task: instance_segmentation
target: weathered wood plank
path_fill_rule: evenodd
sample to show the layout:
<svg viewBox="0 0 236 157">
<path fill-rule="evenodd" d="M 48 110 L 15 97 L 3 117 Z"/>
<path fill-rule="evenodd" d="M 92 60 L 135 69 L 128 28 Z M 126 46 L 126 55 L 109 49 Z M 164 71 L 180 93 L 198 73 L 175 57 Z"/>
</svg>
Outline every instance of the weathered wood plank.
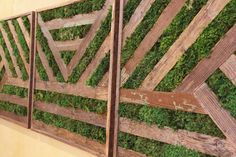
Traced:
<svg viewBox="0 0 236 157">
<path fill-rule="evenodd" d="M 84 39 L 77 38 L 77 39 L 70 41 L 54 41 L 57 48 L 59 52 L 64 51 L 76 51 L 78 47 L 82 41 Z"/>
<path fill-rule="evenodd" d="M 19 42 L 19 38 L 18 37 L 15 29 L 12 23 L 12 21 L 8 21 L 9 28 L 13 36 L 13 38 L 19 51 L 20 56 L 23 62 L 27 72 L 29 75 L 29 65 L 26 61 L 24 54 L 23 50 L 24 51 L 22 47 Z"/>
<path fill-rule="evenodd" d="M 138 64 L 150 50 L 153 46 L 158 40 L 164 31 L 167 27 L 172 21 L 184 5 L 185 4 L 185 0 L 172 0 L 164 10 L 156 22 L 153 27 L 148 33 L 142 41 L 138 47 L 135 51 L 134 55 L 129 60 L 126 64 L 121 73 L 121 85 L 123 85 L 127 80 L 133 72 Z"/>
<path fill-rule="evenodd" d="M 86 51 L 87 48 L 89 44 L 93 39 L 95 37 L 96 33 L 99 29 L 103 20 L 104 20 L 107 15 L 109 11 L 109 8 L 111 4 L 112 0 L 107 0 L 102 10 L 98 12 L 100 13 L 99 14 L 96 20 L 92 26 L 91 27 L 89 31 L 86 36 L 81 43 L 77 48 L 77 50 L 74 56 L 70 62 L 67 67 L 68 75 L 71 75 L 73 71 L 73 69 L 77 66 L 78 62 L 82 57 Z"/>
<path fill-rule="evenodd" d="M 155 88 L 165 76 L 174 66 L 181 57 L 186 51 L 196 40 L 202 32 L 207 26 L 219 13 L 230 0 L 209 0 L 205 6 L 204 6 L 193 20 L 185 30 L 170 48 L 160 61 L 158 62 L 154 68 L 145 79 L 142 84 L 140 88 L 150 90 L 156 89 Z"/>
<path fill-rule="evenodd" d="M 0 118 L 4 119 L 11 122 L 26 128 L 26 126 L 27 118 L 22 116 L 17 116 L 17 115 L 13 113 L 0 110 Z"/>
<path fill-rule="evenodd" d="M 49 48 L 50 48 L 57 64 L 59 69 L 60 69 L 61 73 L 62 74 L 64 79 L 65 79 L 66 82 L 68 78 L 68 76 L 66 66 L 64 62 L 62 60 L 60 56 L 59 50 L 57 48 L 55 42 L 54 42 L 52 37 L 50 33 L 47 29 L 44 22 L 43 21 L 40 15 L 38 17 L 38 24 L 39 24 L 42 31 L 45 37 L 46 38 L 47 38 Z"/>
<path fill-rule="evenodd" d="M 11 103 L 26 107 L 28 106 L 27 103 L 28 105 L 27 101 L 27 98 L 22 98 L 18 96 L 12 95 L 1 93 L 0 94 L 0 100 L 2 101 Z"/>
<path fill-rule="evenodd" d="M 132 121 L 128 119 L 124 118 L 120 118 L 120 131 L 146 138 L 159 141 L 170 144 L 177 145 L 181 145 L 188 148 L 196 150 L 200 152 L 212 155 L 220 156 L 224 157 L 235 156 L 236 154 L 236 150 L 232 145 L 231 143 L 225 140 L 219 138 L 193 132 L 191 132 L 183 130 L 178 130 L 176 131 L 170 128 L 165 128 L 161 129 L 159 128 L 155 125 L 147 125 L 144 123 Z"/>
<path fill-rule="evenodd" d="M 199 102 L 202 106 L 203 108 L 209 115 L 219 128 L 224 134 L 227 138 L 232 144 L 233 147 L 236 148 L 236 133 L 235 135 L 236 129 L 236 120 L 231 116 L 229 112 L 222 108 L 216 96 L 205 83 L 199 87 L 194 93 Z"/>
<path fill-rule="evenodd" d="M 49 63 L 44 52 L 43 51 L 41 46 L 39 42 L 37 40 L 37 52 L 44 68 L 48 76 L 49 81 L 56 81 L 56 79 L 54 75 L 53 76 L 53 72 L 49 65 Z"/>
<path fill-rule="evenodd" d="M 233 53 L 233 55 L 231 55 L 229 59 L 224 63 L 220 66 L 220 70 L 230 79 L 232 83 L 236 86 L 236 70 L 235 72 L 236 66 L 236 57 Z"/>
<path fill-rule="evenodd" d="M 5 42 L 11 58 L 13 64 L 18 77 L 22 78 L 22 74 L 18 65 L 17 66 L 17 62 L 16 58 L 13 53 L 13 50 L 9 41 L 7 34 L 3 28 L 2 24 L 0 24 L 0 29 L 2 33 L 3 37 L 3 38 Z"/>
<path fill-rule="evenodd" d="M 72 27 L 77 26 L 90 24 L 94 23 L 98 15 L 99 11 L 94 11 L 94 12 L 87 14 L 82 14 L 76 15 L 70 18 L 62 19 L 63 18 L 56 19 L 50 20 L 52 21 L 45 22 L 45 26 L 46 26 L 48 30 L 61 29 L 61 28 Z"/>
<path fill-rule="evenodd" d="M 106 157 L 118 157 L 118 141 L 119 121 L 119 114 L 118 109 L 119 111 L 120 93 L 120 64 L 121 58 L 122 40 L 123 18 L 124 1 L 122 0 L 114 0 L 113 3 L 112 18 L 111 39 L 110 61 L 109 74 L 108 94 L 107 113 L 106 134 Z"/>
<path fill-rule="evenodd" d="M 206 81 L 209 76 L 218 68 L 236 51 L 236 36 L 235 38 L 236 30 L 236 25 L 234 25 L 226 34 L 216 45 L 213 49 L 211 54 L 210 57 L 205 59 L 198 63 L 198 64 L 192 71 L 184 80 L 181 86 L 176 89 L 176 91 L 191 92 L 193 91 L 199 86 Z"/>
<path fill-rule="evenodd" d="M 183 110 L 183 111 L 199 113 L 205 114 L 205 113 L 192 94 L 184 93 L 177 93 L 161 92 L 149 91 L 139 90 L 125 89 L 121 89 L 120 93 L 120 101 L 123 102 L 133 103 L 137 103 L 137 105 L 148 105 L 154 107 L 161 107 L 174 110 Z M 86 87 L 82 86 L 77 86 L 69 84 L 54 82 L 46 82 L 37 80 L 36 85 L 36 89 L 40 90 L 44 90 L 46 89 L 49 91 L 53 92 L 57 92 L 65 94 L 70 94 L 72 95 L 85 97 L 94 99 L 105 100 L 105 102 L 108 98 L 108 89 L 103 87 L 95 88 Z M 8 78 L 6 82 L 6 84 L 13 85 L 21 87 L 28 88 L 28 81 L 23 81 L 19 79 L 9 78 Z M 162 101 L 157 101 L 160 100 Z"/>
<path fill-rule="evenodd" d="M 2 63 L 4 64 L 5 69 L 8 76 L 12 77 L 12 73 L 9 67 L 9 65 L 6 59 L 6 57 L 3 49 L 1 45 L 0 46 L 0 55 L 2 59 Z"/>
</svg>

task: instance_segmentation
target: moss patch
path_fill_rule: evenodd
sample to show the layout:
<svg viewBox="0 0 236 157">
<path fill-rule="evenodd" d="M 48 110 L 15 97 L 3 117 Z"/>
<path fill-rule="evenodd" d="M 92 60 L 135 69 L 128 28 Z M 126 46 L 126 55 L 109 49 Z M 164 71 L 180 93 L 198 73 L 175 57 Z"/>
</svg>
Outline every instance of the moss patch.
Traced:
<svg viewBox="0 0 236 157">
<path fill-rule="evenodd" d="M 91 25 L 82 25 L 80 26 L 71 27 L 67 28 L 64 28 L 52 30 L 50 32 L 52 36 L 55 41 L 60 41 L 73 40 L 77 38 L 78 36 L 80 39 L 85 37 L 86 33 L 87 34 L 91 27 Z"/>
<path fill-rule="evenodd" d="M 164 78 L 156 88 L 156 90 L 161 91 L 171 91 L 177 87 L 182 81 L 192 70 L 197 64 L 198 62 L 204 58 L 208 57 L 211 51 L 211 50 L 224 34 L 235 24 L 236 20 L 236 0 L 231 0 L 215 19 L 214 19 L 202 33 L 198 38 L 194 44 L 189 48 L 177 63 L 172 69 Z"/>
<path fill-rule="evenodd" d="M 27 115 L 27 111 L 26 107 L 21 106 L 7 102 L 0 101 L 0 110 L 6 111 L 7 112 L 11 112 L 19 116 L 25 116 Z"/>
<path fill-rule="evenodd" d="M 229 111 L 231 115 L 235 118 L 236 118 L 236 96 L 235 98 L 236 92 L 236 88 L 232 82 L 225 76 L 223 72 L 222 73 L 219 69 L 213 73 L 211 77 L 209 77 L 208 81 L 207 79 L 207 83 L 209 86 L 218 97 L 221 103 L 222 107 Z"/>
<path fill-rule="evenodd" d="M 64 52 L 59 52 L 61 53 L 61 57 L 66 65 L 68 65 L 71 60 L 73 57 L 75 53 L 75 51 L 62 51 Z"/>
</svg>

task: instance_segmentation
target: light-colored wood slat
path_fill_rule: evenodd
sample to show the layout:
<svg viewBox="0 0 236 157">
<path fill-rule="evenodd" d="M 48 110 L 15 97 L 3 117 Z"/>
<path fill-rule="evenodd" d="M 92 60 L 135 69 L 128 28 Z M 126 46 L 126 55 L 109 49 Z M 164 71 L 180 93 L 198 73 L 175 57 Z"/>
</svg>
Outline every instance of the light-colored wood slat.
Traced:
<svg viewBox="0 0 236 157">
<path fill-rule="evenodd" d="M 19 42 L 19 38 L 18 37 L 15 29 L 12 23 L 12 21 L 8 21 L 8 23 L 10 30 L 12 34 L 17 47 L 19 51 L 20 56 L 23 62 L 28 74 L 29 74 L 29 65 L 26 61 L 24 54 L 24 51 L 22 47 Z"/>
<path fill-rule="evenodd" d="M 11 58 L 12 60 L 12 62 L 13 64 L 18 77 L 22 78 L 22 74 L 18 65 L 17 66 L 17 62 L 16 58 L 13 53 L 13 50 L 9 41 L 7 34 L 3 28 L 2 24 L 0 24 L 0 29 L 2 33 L 3 37 L 3 38 L 5 42 Z"/>
<path fill-rule="evenodd" d="M 224 134 L 227 138 L 232 144 L 233 147 L 236 148 L 236 133 L 235 135 L 236 129 L 236 120 L 231 116 L 229 112 L 222 108 L 216 96 L 205 83 L 201 85 L 194 93 L 199 102 L 202 106 L 203 108 L 209 115 L 219 128 Z"/>
<path fill-rule="evenodd" d="M 76 52 L 74 56 L 70 62 L 67 67 L 68 75 L 70 76 L 72 73 L 74 68 L 77 66 L 78 62 L 82 57 L 86 51 L 87 48 L 89 44 L 93 39 L 95 37 L 96 33 L 99 29 L 103 20 L 104 20 L 107 15 L 109 11 L 109 6 L 110 8 L 111 2 L 113 0 L 107 0 L 103 8 L 99 13 L 98 17 L 94 23 L 91 27 L 89 31 L 81 43 L 78 47 Z"/>
<path fill-rule="evenodd" d="M 22 98 L 18 96 L 12 95 L 1 93 L 0 94 L 0 101 L 8 102 L 11 103 L 26 107 L 29 105 L 27 105 L 28 103 L 27 98 Z"/>
<path fill-rule="evenodd" d="M 123 85 L 127 80 L 133 72 L 138 64 L 150 50 L 153 46 L 158 40 L 163 33 L 164 31 L 167 27 L 172 21 L 184 5 L 185 4 L 185 0 L 172 0 L 169 4 L 165 9 L 150 31 L 145 37 L 138 47 L 135 51 L 135 52 L 131 59 L 127 62 L 125 66 L 122 70 L 121 75 L 121 85 Z"/>
<path fill-rule="evenodd" d="M 37 50 L 39 57 L 46 72 L 48 76 L 49 81 L 56 81 L 56 79 L 54 75 L 53 76 L 53 72 L 49 65 L 49 63 L 43 51 L 41 46 L 37 40 Z"/>
<path fill-rule="evenodd" d="M 230 0 L 209 0 L 205 6 L 204 6 L 193 20 L 185 30 L 170 48 L 160 61 L 158 62 L 154 68 L 145 79 L 142 84 L 140 88 L 149 90 L 153 90 L 174 66 L 181 57 L 186 51 L 196 40 L 202 32 L 208 25 L 219 13 Z"/>
<path fill-rule="evenodd" d="M 235 38 L 236 30 L 236 25 L 234 25 L 226 34 L 215 46 L 212 50 L 212 52 L 209 58 L 204 59 L 200 62 L 198 64 L 184 80 L 182 84 L 175 90 L 178 91 L 191 92 L 193 91 L 199 86 L 206 81 L 209 76 L 227 60 L 231 55 L 233 53 L 236 51 L 236 36 Z"/>
<path fill-rule="evenodd" d="M 56 46 L 55 42 L 54 42 L 52 37 L 50 33 L 45 26 L 45 25 L 40 15 L 38 17 L 38 24 L 39 24 L 42 31 L 45 37 L 46 38 L 47 38 L 48 45 L 51 50 L 57 64 L 59 69 L 60 69 L 62 75 L 66 82 L 68 80 L 68 76 L 66 66 L 65 64 L 62 60 L 60 56 L 59 51 Z"/>
<path fill-rule="evenodd" d="M 203 153 L 219 156 L 232 156 L 236 151 L 231 145 L 232 144 L 227 141 L 219 138 L 206 135 L 188 131 L 182 130 L 178 130 L 176 131 L 170 128 L 162 128 L 164 129 L 159 128 L 155 125 L 148 125 L 144 123 L 137 122 L 124 118 L 120 118 L 120 131 L 127 133 L 132 134 L 146 138 L 159 141 L 170 144 L 177 145 L 181 145 L 191 149 L 194 149 Z M 63 116 L 68 117 L 72 119 L 77 120 L 97 126 L 105 128 L 106 124 L 106 115 L 99 115 L 95 113 L 83 111 L 78 109 L 60 107 L 55 104 L 51 104 L 40 102 L 35 102 L 35 108 L 45 112 L 48 112 L 54 114 L 59 114 Z"/>
<path fill-rule="evenodd" d="M 87 138 L 82 136 L 78 134 L 73 133 L 67 130 L 60 128 L 58 128 L 44 124 L 43 122 L 38 121 L 34 120 L 36 121 L 33 121 L 33 130 L 37 132 L 48 136 L 60 141 L 76 147 L 91 153 L 99 157 L 103 157 L 105 156 L 105 152 L 104 151 L 105 145 Z M 145 157 L 145 155 L 129 150 L 118 147 L 119 157 Z"/>
<path fill-rule="evenodd" d="M 182 110 L 182 111 L 198 113 L 205 114 L 204 110 L 202 108 L 193 96 L 192 94 L 184 93 L 174 93 L 164 92 L 146 91 L 127 89 L 121 89 L 120 100 L 122 102 L 133 103 L 137 103 L 137 105 L 146 105 L 154 107 L 160 107 L 175 110 Z M 108 90 L 106 87 L 90 88 L 91 87 L 77 86 L 73 85 L 64 83 L 52 82 L 46 82 L 38 80 L 37 79 L 36 85 L 36 89 L 40 90 L 44 90 L 47 89 L 48 91 L 74 95 L 79 96 L 95 99 L 103 100 L 107 101 Z M 19 79 L 11 78 L 10 77 L 6 80 L 6 84 L 11 85 L 13 85 L 21 87 L 28 88 L 28 81 L 23 81 Z"/>
<path fill-rule="evenodd" d="M 123 30 L 123 41 L 122 46 L 124 47 L 126 43 L 127 38 L 129 38 L 135 30 L 137 27 L 141 22 L 152 5 L 154 1 L 155 0 L 142 0 L 131 17 L 129 22 L 125 27 Z M 103 86 L 104 87 L 108 86 L 108 73 L 107 71 L 100 82 L 99 81 L 99 86 Z"/>
<path fill-rule="evenodd" d="M 70 41 L 55 41 L 55 44 L 59 52 L 60 51 L 73 51 L 77 50 L 78 46 L 82 41 L 84 39 L 77 38 L 77 39 Z"/>
<path fill-rule="evenodd" d="M 233 53 L 233 55 L 231 55 L 229 59 L 224 63 L 222 63 L 224 64 L 220 66 L 220 70 L 230 79 L 232 83 L 236 86 L 236 57 Z"/>
<path fill-rule="evenodd" d="M 147 125 L 144 123 L 140 123 L 123 118 L 120 118 L 120 131 L 132 134 L 146 138 L 159 141 L 170 144 L 175 145 L 181 145 L 188 148 L 196 150 L 203 153 L 219 156 L 226 157 L 235 156 L 236 154 L 236 150 L 232 145 L 231 143 L 225 140 L 219 138 L 193 132 L 191 132 L 184 130 L 180 130 L 174 131 L 173 129 L 167 128 L 160 129 L 155 125 Z"/>
<path fill-rule="evenodd" d="M 147 10 L 148 11 L 155 0 L 142 0 L 139 5 L 136 9 L 134 13 L 131 17 L 129 21 L 126 25 L 123 30 L 123 39 L 122 46 L 126 45 L 125 44 L 126 39 L 131 36 L 134 31 L 143 19 L 146 14 Z M 94 69 L 95 71 L 97 67 L 98 67 L 105 55 L 110 49 L 110 34 L 109 34 L 104 41 L 100 48 L 96 54 L 95 58 L 93 59 L 80 78 L 80 79 L 78 82 L 78 83 L 85 84 L 87 79 Z M 107 71 L 100 82 L 99 86 L 107 86 L 108 84 L 108 73 Z"/>
<path fill-rule="evenodd" d="M 1 45 L 0 46 L 0 55 L 2 59 L 2 62 L 0 63 L 3 63 L 7 74 L 8 76 L 12 77 L 12 73 L 9 67 L 9 65 L 6 59 L 4 51 Z"/>
<path fill-rule="evenodd" d="M 61 19 L 56 19 L 46 22 L 45 21 L 45 26 L 46 26 L 48 30 L 59 29 L 64 28 L 77 26 L 90 24 L 94 23 L 98 15 L 99 11 L 94 11 L 94 12 L 87 14 L 82 14 L 76 15 L 71 18 L 63 19 L 59 18 Z"/>
<path fill-rule="evenodd" d="M 14 113 L 4 111 L 0 110 L 0 118 L 1 118 L 5 120 L 9 121 L 13 123 L 21 126 L 26 128 L 26 121 L 27 121 L 26 117 L 20 116 L 18 116 Z"/>
<path fill-rule="evenodd" d="M 4 66 L 3 62 L 1 60 L 0 65 L 0 70 L 2 70 Z"/>
<path fill-rule="evenodd" d="M 25 39 L 29 49 L 30 46 L 30 38 L 29 34 L 24 25 L 23 22 L 22 18 L 17 18 L 17 22 L 18 22 L 20 27 Z"/>
</svg>

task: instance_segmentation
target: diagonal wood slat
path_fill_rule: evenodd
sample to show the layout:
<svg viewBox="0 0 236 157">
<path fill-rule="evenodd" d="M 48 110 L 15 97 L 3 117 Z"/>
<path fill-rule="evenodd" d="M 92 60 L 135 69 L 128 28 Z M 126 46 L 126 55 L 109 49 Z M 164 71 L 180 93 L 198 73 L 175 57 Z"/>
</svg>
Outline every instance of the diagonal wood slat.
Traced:
<svg viewBox="0 0 236 157">
<path fill-rule="evenodd" d="M 216 124 L 221 130 L 227 138 L 232 144 L 233 147 L 236 148 L 236 133 L 235 135 L 236 129 L 236 120 L 230 115 L 231 114 L 224 109 L 223 109 L 218 101 L 217 97 L 215 95 L 205 83 L 199 87 L 194 93 L 196 97 L 204 109 L 209 115 Z"/>
<path fill-rule="evenodd" d="M 176 91 L 191 92 L 193 91 L 199 86 L 206 81 L 209 76 L 218 68 L 236 51 L 236 36 L 235 38 L 236 30 L 236 25 L 234 25 L 226 34 L 216 45 L 213 49 L 211 54 L 210 57 L 205 59 L 198 63 L 198 64 L 192 71 L 184 80 L 181 86 L 176 89 Z"/>
<path fill-rule="evenodd" d="M 143 89 L 150 90 L 154 90 L 155 88 L 165 76 L 174 66 L 180 58 L 185 52 L 196 40 L 202 32 L 207 25 L 213 20 L 230 0 L 209 0 L 205 6 L 204 6 L 193 20 L 185 30 L 175 42 L 163 57 L 156 65 L 154 68 L 148 75 L 143 82 L 140 88 Z"/>
<path fill-rule="evenodd" d="M 24 25 L 23 22 L 22 18 L 20 17 L 21 18 L 17 18 L 17 22 L 18 22 L 22 32 L 26 41 L 28 48 L 30 47 L 30 38 L 29 34 Z"/>
<path fill-rule="evenodd" d="M 7 74 L 8 76 L 12 77 L 12 73 L 9 67 L 9 65 L 6 59 L 6 57 L 3 49 L 1 45 L 0 46 L 0 55 L 2 59 L 2 62 L 0 63 L 3 63 Z"/>
<path fill-rule="evenodd" d="M 148 11 L 155 0 L 142 0 L 139 5 L 136 9 L 134 13 L 131 17 L 129 22 L 125 26 L 123 30 L 123 39 L 122 46 L 124 47 L 126 39 L 130 37 L 140 23 L 143 19 L 147 12 Z M 110 34 L 109 34 L 104 41 L 100 48 L 96 54 L 96 55 L 85 71 L 82 75 L 78 83 L 86 84 L 86 81 L 87 79 L 94 69 L 96 69 L 101 62 L 105 55 L 110 49 L 110 47 L 108 46 L 110 43 Z M 102 80 L 99 85 L 102 86 L 107 86 L 108 84 L 108 71 L 104 76 Z"/>
<path fill-rule="evenodd" d="M 5 41 L 7 48 L 9 51 L 10 56 L 12 60 L 12 62 L 16 71 L 18 77 L 22 78 L 22 74 L 18 65 L 17 66 L 17 61 L 15 55 L 13 54 L 13 50 L 10 44 L 9 40 L 5 31 L 2 26 L 2 24 L 0 24 L 0 29 L 2 33 L 4 41 Z"/>
<path fill-rule="evenodd" d="M 220 70 L 230 79 L 232 83 L 236 86 L 236 70 L 235 72 L 236 66 L 236 57 L 233 53 L 233 55 L 231 55 L 229 59 L 224 63 L 220 66 Z"/>
<path fill-rule="evenodd" d="M 77 66 L 78 62 L 82 57 L 86 51 L 87 48 L 89 44 L 95 36 L 97 31 L 100 27 L 102 22 L 105 18 L 107 15 L 109 11 L 109 6 L 110 8 L 111 2 L 113 0 L 107 0 L 103 8 L 100 12 L 98 17 L 90 29 L 86 36 L 78 47 L 76 52 L 74 56 L 70 62 L 67 67 L 68 75 L 70 76 L 72 73 L 75 67 Z"/>
</svg>

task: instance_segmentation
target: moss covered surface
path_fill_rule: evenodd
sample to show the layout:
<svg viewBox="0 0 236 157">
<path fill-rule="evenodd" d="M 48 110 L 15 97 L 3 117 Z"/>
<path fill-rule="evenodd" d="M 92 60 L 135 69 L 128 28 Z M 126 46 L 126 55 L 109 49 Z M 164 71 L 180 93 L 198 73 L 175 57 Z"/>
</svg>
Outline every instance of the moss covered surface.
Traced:
<svg viewBox="0 0 236 157">
<path fill-rule="evenodd" d="M 0 110 L 13 113 L 19 116 L 26 116 L 27 114 L 27 108 L 25 107 L 23 107 L 19 105 L 14 104 L 7 102 L 0 101 Z"/>
<path fill-rule="evenodd" d="M 204 58 L 208 57 L 213 47 L 235 23 L 236 21 L 236 0 L 231 0 L 228 4 L 213 21 L 209 24 L 207 28 L 205 28 L 201 35 L 200 35 L 196 41 L 185 53 L 177 63 L 172 69 L 164 78 L 156 88 L 156 90 L 161 91 L 171 91 L 176 88 L 197 64 L 198 62 Z"/>
<path fill-rule="evenodd" d="M 29 79 L 28 78 L 28 74 L 26 70 L 25 66 L 20 55 L 20 53 L 14 40 L 12 33 L 11 33 L 7 22 L 5 21 L 1 22 L 1 23 L 3 27 L 3 28 L 7 34 L 8 39 L 13 50 L 13 54 L 16 58 L 16 61 L 18 66 L 20 70 L 22 75 L 22 79 L 25 80 Z"/>
<path fill-rule="evenodd" d="M 85 37 L 86 33 L 87 34 L 91 27 L 91 25 L 80 25 L 82 26 L 77 26 L 65 28 L 52 30 L 50 32 L 52 36 L 55 41 L 60 41 L 73 40 L 77 38 L 78 36 L 80 39 Z"/>
<path fill-rule="evenodd" d="M 66 65 L 68 65 L 73 57 L 75 53 L 75 51 L 61 51 L 63 52 L 59 52 L 61 53 L 61 57 Z"/>
<path fill-rule="evenodd" d="M 232 116 L 236 119 L 236 96 L 235 98 L 236 92 L 236 88 L 232 82 L 225 76 L 223 72 L 222 73 L 219 69 L 213 73 L 211 77 L 208 78 L 207 83 L 209 86 L 218 97 L 221 103 L 222 107 L 229 111 Z"/>
</svg>

